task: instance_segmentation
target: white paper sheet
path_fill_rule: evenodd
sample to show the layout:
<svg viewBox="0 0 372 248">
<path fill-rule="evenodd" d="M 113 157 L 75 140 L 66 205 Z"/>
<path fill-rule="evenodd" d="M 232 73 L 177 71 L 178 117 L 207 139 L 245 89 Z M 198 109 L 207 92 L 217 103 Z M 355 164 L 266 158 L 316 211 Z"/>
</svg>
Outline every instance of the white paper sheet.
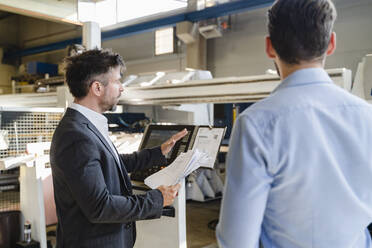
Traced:
<svg viewBox="0 0 372 248">
<path fill-rule="evenodd" d="M 154 189 L 162 185 L 168 186 L 176 184 L 182 180 L 185 177 L 198 168 L 199 168 L 202 163 L 209 159 L 207 154 L 200 151 L 196 149 L 194 150 L 190 150 L 185 153 L 181 153 L 173 162 L 173 163 L 161 170 L 148 177 L 144 181 L 144 183 L 151 188 Z"/>
<path fill-rule="evenodd" d="M 198 132 L 194 142 L 193 149 L 196 149 L 207 154 L 208 154 L 209 159 L 203 162 L 200 166 L 202 167 L 213 168 L 216 157 L 218 153 L 222 138 L 223 138 L 224 133 L 225 129 L 223 128 L 219 128 L 199 127 Z"/>
</svg>

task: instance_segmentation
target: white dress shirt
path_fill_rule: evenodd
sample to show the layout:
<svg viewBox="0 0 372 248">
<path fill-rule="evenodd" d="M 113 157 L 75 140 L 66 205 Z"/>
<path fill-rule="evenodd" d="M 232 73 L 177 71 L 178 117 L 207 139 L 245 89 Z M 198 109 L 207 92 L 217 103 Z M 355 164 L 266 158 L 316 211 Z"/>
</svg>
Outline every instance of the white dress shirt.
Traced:
<svg viewBox="0 0 372 248">
<path fill-rule="evenodd" d="M 116 160 L 120 163 L 119 157 L 117 152 L 112 142 L 109 137 L 108 126 L 108 119 L 103 115 L 86 107 L 76 103 L 72 103 L 69 107 L 79 112 L 85 116 L 98 130 L 106 140 L 115 155 Z"/>
</svg>

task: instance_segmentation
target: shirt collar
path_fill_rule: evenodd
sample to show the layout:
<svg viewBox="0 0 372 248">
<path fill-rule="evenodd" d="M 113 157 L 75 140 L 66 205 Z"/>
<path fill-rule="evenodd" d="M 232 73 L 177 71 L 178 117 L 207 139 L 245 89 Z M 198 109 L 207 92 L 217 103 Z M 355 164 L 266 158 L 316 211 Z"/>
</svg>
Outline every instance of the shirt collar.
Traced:
<svg viewBox="0 0 372 248">
<path fill-rule="evenodd" d="M 305 69 L 301 69 L 296 71 L 291 74 L 286 78 L 276 87 L 272 93 L 276 93 L 275 92 L 285 88 L 299 86 L 308 84 L 323 83 L 332 83 L 332 81 L 327 72 L 322 68 L 307 68 Z"/>
<path fill-rule="evenodd" d="M 107 127 L 108 119 L 103 115 L 86 107 L 76 103 L 72 103 L 70 106 L 70 108 L 71 108 L 78 111 L 82 114 L 94 125 L 100 130 L 103 127 Z"/>
</svg>

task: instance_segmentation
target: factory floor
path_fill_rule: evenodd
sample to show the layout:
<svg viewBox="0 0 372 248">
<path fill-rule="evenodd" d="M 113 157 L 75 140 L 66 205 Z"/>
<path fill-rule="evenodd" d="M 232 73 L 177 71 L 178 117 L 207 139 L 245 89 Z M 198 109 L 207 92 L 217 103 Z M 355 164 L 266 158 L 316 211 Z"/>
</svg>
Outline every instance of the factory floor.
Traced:
<svg viewBox="0 0 372 248">
<path fill-rule="evenodd" d="M 187 201 L 186 206 L 187 248 L 215 248 L 216 244 L 215 231 L 210 228 L 215 227 L 216 221 L 218 219 L 220 206 L 220 200 L 212 200 L 214 201 L 204 202 Z M 55 247 L 55 237 L 52 236 L 48 238 L 51 241 L 52 247 Z M 47 228 L 47 232 L 50 231 L 55 231 L 56 226 L 52 226 Z"/>
<path fill-rule="evenodd" d="M 199 203 L 201 202 L 188 201 L 186 204 L 186 212 L 187 234 L 187 248 L 212 248 L 216 247 L 215 231 L 209 227 L 215 227 L 216 221 L 218 219 L 220 206 L 220 200 L 215 200 L 207 202 Z"/>
</svg>

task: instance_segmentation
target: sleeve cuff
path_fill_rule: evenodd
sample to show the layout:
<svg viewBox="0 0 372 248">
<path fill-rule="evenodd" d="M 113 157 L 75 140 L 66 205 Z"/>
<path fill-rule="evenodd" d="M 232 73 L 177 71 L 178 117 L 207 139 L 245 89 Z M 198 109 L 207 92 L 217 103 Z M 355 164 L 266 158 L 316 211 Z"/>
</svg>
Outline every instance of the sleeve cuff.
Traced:
<svg viewBox="0 0 372 248">
<path fill-rule="evenodd" d="M 156 209 L 155 218 L 160 218 L 162 216 L 163 204 L 164 201 L 163 196 L 160 190 L 156 189 L 149 191 L 153 193 L 155 198 L 154 205 L 154 209 Z"/>
<path fill-rule="evenodd" d="M 159 146 L 154 148 L 153 147 L 155 157 L 158 159 L 156 159 L 158 162 L 158 164 L 166 164 L 167 162 L 167 161 L 166 157 L 162 154 L 161 147 Z"/>
</svg>

